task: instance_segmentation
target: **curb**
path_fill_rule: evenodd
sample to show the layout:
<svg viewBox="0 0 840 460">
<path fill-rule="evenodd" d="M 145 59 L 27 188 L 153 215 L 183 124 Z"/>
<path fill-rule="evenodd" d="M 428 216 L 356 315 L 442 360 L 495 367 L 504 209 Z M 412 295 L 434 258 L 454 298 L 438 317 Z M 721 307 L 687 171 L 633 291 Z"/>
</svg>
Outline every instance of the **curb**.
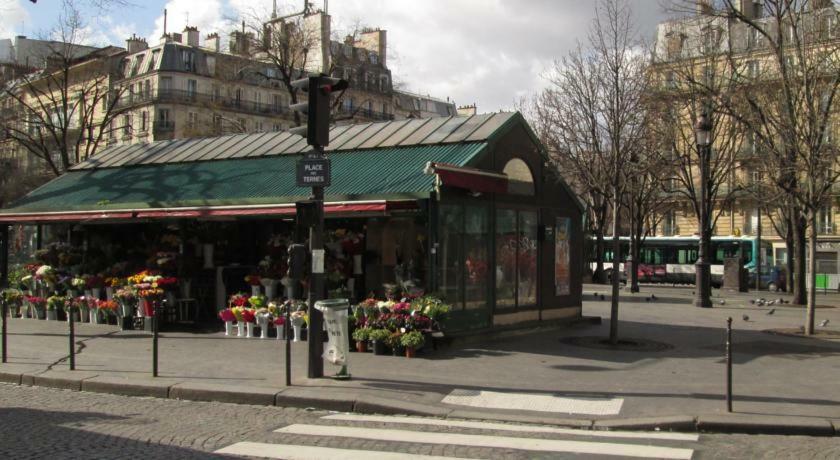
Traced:
<svg viewBox="0 0 840 460">
<path fill-rule="evenodd" d="M 252 388 L 249 392 L 237 391 L 236 387 L 201 383 L 179 383 L 171 385 L 147 385 L 114 380 L 72 379 L 0 372 L 0 383 L 28 386 L 36 386 L 67 390 L 114 394 L 133 397 L 151 397 L 166 399 L 299 408 L 368 414 L 405 415 L 546 425 L 589 430 L 659 431 L 820 436 L 840 436 L 840 420 L 815 419 L 787 416 L 763 416 L 736 414 L 717 414 L 693 416 L 684 415 L 619 419 L 566 419 L 542 415 L 517 414 L 457 409 L 369 396 L 360 398 L 354 393 L 336 391 L 325 394 L 322 389 L 314 392 L 305 387 L 293 387 L 280 390 L 265 388 Z"/>
</svg>

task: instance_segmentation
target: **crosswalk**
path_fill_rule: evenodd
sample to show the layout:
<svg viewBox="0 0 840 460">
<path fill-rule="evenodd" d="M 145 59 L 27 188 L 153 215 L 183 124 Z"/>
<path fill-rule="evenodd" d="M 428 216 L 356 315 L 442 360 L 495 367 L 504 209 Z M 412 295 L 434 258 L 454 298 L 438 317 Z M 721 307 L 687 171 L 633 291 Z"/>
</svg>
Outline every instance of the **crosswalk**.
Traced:
<svg viewBox="0 0 840 460">
<path fill-rule="evenodd" d="M 606 431 L 577 430 L 558 427 L 416 417 L 351 414 L 331 414 L 319 418 L 317 423 L 299 423 L 278 428 L 274 439 L 311 439 L 311 443 L 239 442 L 218 450 L 214 453 L 235 456 L 296 460 L 311 459 L 366 460 L 488 458 L 496 458 L 516 452 L 542 457 L 567 456 L 671 459 L 686 460 L 691 459 L 699 438 L 697 434 L 662 432 Z M 442 456 L 413 454 L 405 445 L 458 446 L 458 452 L 475 452 L 481 455 L 457 456 Z M 327 447 L 319 445 L 323 439 L 340 440 L 343 447 Z M 388 451 L 388 444 L 394 445 L 400 452 Z M 370 448 L 372 443 L 376 443 L 375 450 Z M 487 455 L 490 450 L 499 454 Z"/>
</svg>

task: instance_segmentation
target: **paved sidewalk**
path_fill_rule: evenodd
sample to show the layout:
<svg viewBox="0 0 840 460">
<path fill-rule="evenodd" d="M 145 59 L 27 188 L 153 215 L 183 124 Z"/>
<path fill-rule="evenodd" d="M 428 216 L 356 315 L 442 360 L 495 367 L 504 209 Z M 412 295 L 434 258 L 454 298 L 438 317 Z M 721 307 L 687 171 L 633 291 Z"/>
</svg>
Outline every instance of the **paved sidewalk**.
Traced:
<svg viewBox="0 0 840 460">
<path fill-rule="evenodd" d="M 770 307 L 750 306 L 749 299 L 759 295 L 727 294 L 715 298 L 715 309 L 699 309 L 692 306 L 691 287 L 644 287 L 639 294 L 621 293 L 619 337 L 650 345 L 638 350 L 614 350 L 590 346 L 609 332 L 609 297 L 599 300 L 609 287 L 586 285 L 583 315 L 604 318 L 601 324 L 583 322 L 569 327 L 537 329 L 503 338 L 484 338 L 455 342 L 436 351 L 428 350 L 414 359 L 353 353 L 349 356 L 353 380 L 306 379 L 306 343 L 293 343 L 292 387 L 285 387 L 283 343 L 272 339 L 237 339 L 221 334 L 163 333 L 160 343 L 160 378 L 151 378 L 151 339 L 148 333 L 118 330 L 113 326 L 81 324 L 77 329 L 77 371 L 67 370 L 67 323 L 16 319 L 9 322 L 9 363 L 0 365 L 1 382 L 133 395 L 276 405 L 374 413 L 396 413 L 543 423 L 590 428 L 661 429 L 830 435 L 840 432 L 840 308 L 840 295 L 818 295 L 817 322 L 829 319 L 820 339 L 771 334 L 766 330 L 797 330 L 804 318 L 804 309 L 780 306 L 769 316 Z M 734 318 L 734 414 L 725 413 L 724 327 L 726 316 Z M 761 293 L 761 298 L 779 298 L 776 294 Z M 338 370 L 326 363 L 327 374 Z"/>
</svg>

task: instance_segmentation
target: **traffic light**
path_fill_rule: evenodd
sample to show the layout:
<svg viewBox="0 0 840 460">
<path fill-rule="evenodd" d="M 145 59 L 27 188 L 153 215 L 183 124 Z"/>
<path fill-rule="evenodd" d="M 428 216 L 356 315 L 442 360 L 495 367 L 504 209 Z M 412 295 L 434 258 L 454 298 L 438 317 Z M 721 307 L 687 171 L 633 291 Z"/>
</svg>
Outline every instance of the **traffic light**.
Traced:
<svg viewBox="0 0 840 460">
<path fill-rule="evenodd" d="M 306 114 L 306 125 L 291 129 L 290 132 L 306 136 L 308 145 L 324 147 L 329 144 L 330 97 L 332 92 L 343 91 L 349 86 L 346 80 L 319 75 L 293 81 L 292 86 L 300 91 L 308 93 L 308 101 L 291 105 L 290 109 Z"/>
<path fill-rule="evenodd" d="M 294 280 L 300 280 L 304 278 L 306 274 L 306 260 L 307 252 L 305 246 L 301 244 L 291 244 L 288 249 L 288 277 Z"/>
</svg>

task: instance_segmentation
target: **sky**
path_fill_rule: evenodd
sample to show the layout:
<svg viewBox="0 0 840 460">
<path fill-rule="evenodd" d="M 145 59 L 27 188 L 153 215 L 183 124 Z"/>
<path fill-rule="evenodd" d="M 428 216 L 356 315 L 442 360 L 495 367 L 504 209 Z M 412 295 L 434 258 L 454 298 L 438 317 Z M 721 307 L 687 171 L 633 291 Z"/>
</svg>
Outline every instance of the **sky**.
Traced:
<svg viewBox="0 0 840 460">
<path fill-rule="evenodd" d="M 395 81 L 406 90 L 443 99 L 449 98 L 459 105 L 477 104 L 479 113 L 512 109 L 518 99 L 535 94 L 546 85 L 545 75 L 555 60 L 563 56 L 576 46 L 577 41 L 583 41 L 594 17 L 595 0 L 331 0 L 327 6 L 333 22 L 333 32 L 339 36 L 362 25 L 388 30 L 388 65 Z M 272 0 L 128 0 L 132 4 L 101 10 L 87 8 L 84 40 L 90 44 L 125 46 L 125 39 L 135 33 L 154 44 L 163 31 L 163 10 L 168 9 L 168 31 L 181 31 L 187 25 L 199 27 L 202 39 L 214 30 L 225 38 L 236 20 L 244 15 L 270 11 Z M 17 35 L 39 38 L 46 36 L 58 21 L 60 0 L 0 0 L 0 38 L 11 38 Z M 659 0 L 629 0 L 635 12 L 637 28 L 646 40 L 652 40 L 656 24 L 666 18 Z M 279 13 L 302 10 L 304 0 L 277 0 Z M 312 0 L 314 8 L 324 8 L 324 0 Z M 80 4 L 89 5 L 97 0 L 75 0 Z"/>
</svg>

